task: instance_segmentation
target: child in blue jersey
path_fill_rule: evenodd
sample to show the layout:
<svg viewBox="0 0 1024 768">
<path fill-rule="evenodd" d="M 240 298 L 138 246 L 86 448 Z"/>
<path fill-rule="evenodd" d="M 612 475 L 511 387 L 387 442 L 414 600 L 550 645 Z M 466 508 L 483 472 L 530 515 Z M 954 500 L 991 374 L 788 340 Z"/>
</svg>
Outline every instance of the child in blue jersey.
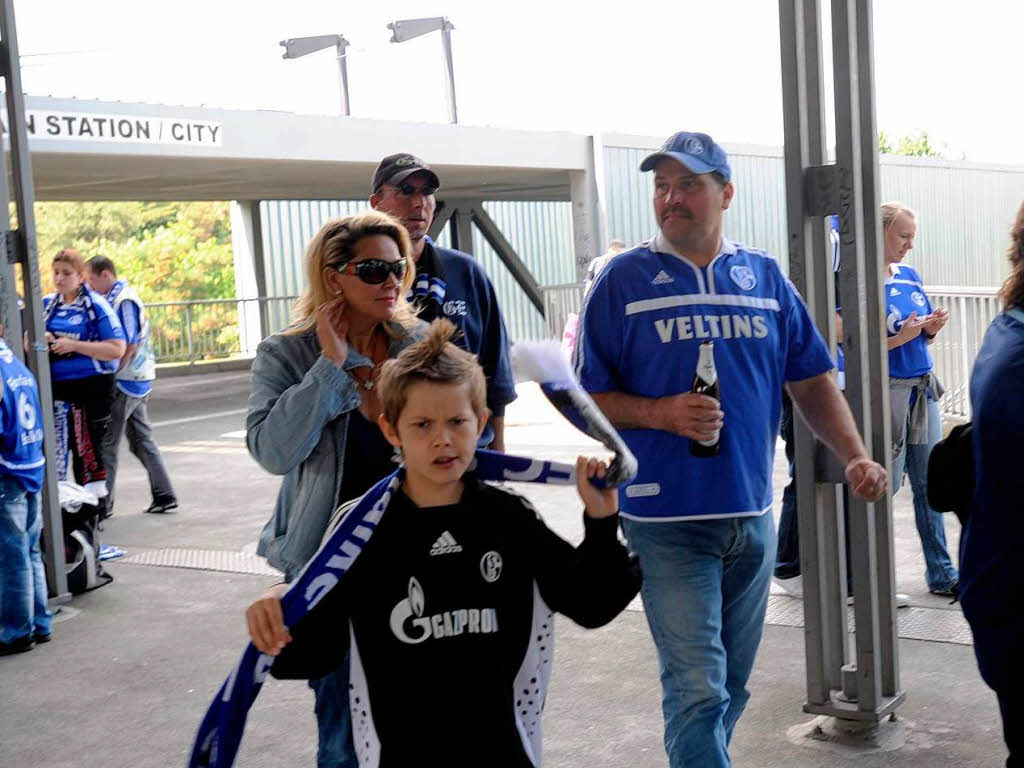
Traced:
<svg viewBox="0 0 1024 768">
<path fill-rule="evenodd" d="M 33 375 L 0 338 L 0 483 L 0 656 L 32 650 L 35 644 L 50 641 L 52 615 L 47 606 L 47 588 L 40 548 L 42 524 L 39 497 L 44 475 L 43 430 L 37 385 Z"/>
<path fill-rule="evenodd" d="M 893 461 L 892 489 L 894 494 L 901 487 L 905 469 L 910 478 L 916 522 L 926 564 L 925 578 L 930 592 L 943 596 L 956 596 L 959 576 L 946 547 L 943 516 L 930 507 L 927 500 L 927 464 L 932 448 L 941 438 L 941 418 L 939 404 L 943 389 L 934 374 L 929 345 L 948 320 L 948 312 L 940 307 L 933 307 L 916 270 L 902 262 L 912 248 L 916 232 L 916 218 L 913 211 L 901 203 L 885 203 L 881 209 L 884 239 L 885 273 L 884 293 L 890 384 L 890 403 L 892 419 Z"/>
<path fill-rule="evenodd" d="M 116 314 L 104 298 L 91 290 L 85 282 L 85 269 L 82 255 L 71 249 L 63 249 L 53 258 L 53 273 L 56 292 L 44 297 L 44 320 L 50 351 L 53 398 L 71 405 L 71 422 L 69 426 L 76 477 L 85 488 L 101 499 L 107 496 L 106 477 L 102 461 L 101 448 L 109 422 L 114 388 L 114 373 L 126 348 L 123 330 Z"/>
</svg>

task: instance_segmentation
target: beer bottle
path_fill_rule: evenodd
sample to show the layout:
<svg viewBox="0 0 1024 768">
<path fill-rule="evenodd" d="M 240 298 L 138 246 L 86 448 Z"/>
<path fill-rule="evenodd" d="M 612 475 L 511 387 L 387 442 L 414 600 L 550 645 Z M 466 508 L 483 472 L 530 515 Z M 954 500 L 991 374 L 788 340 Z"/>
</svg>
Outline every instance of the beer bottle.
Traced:
<svg viewBox="0 0 1024 768">
<path fill-rule="evenodd" d="M 695 377 L 691 390 L 695 394 L 705 395 L 720 401 L 720 392 L 717 373 L 715 366 L 712 341 L 705 341 L 700 344 L 699 355 Z M 721 430 L 719 430 L 711 441 L 690 440 L 690 451 L 694 456 L 703 457 L 710 457 L 718 454 L 721 446 Z"/>
</svg>

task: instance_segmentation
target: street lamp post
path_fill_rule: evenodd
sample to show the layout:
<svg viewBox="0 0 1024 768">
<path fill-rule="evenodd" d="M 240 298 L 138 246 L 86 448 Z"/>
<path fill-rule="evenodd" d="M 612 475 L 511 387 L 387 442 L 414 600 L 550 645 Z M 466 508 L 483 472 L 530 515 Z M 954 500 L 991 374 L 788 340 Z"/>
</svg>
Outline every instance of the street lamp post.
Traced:
<svg viewBox="0 0 1024 768">
<path fill-rule="evenodd" d="M 450 32 L 454 27 L 446 17 L 427 18 L 396 21 L 387 25 L 388 29 L 392 30 L 393 34 L 391 42 L 400 43 L 434 31 L 440 31 L 445 58 L 446 81 L 449 118 L 450 123 L 457 123 L 457 112 Z"/>
<path fill-rule="evenodd" d="M 349 45 L 348 41 L 341 35 L 324 35 L 311 37 L 293 38 L 281 41 L 280 45 L 286 49 L 281 58 L 288 59 L 294 59 L 332 46 L 336 48 L 339 71 L 341 95 L 341 111 L 344 116 L 350 116 L 346 53 L 346 49 Z"/>
</svg>

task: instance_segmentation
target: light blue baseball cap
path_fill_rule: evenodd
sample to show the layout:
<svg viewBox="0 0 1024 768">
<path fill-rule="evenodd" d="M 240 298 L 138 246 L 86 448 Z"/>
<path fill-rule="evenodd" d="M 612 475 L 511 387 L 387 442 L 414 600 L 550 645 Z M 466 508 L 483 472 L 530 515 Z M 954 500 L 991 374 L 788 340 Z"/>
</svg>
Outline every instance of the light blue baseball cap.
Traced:
<svg viewBox="0 0 1024 768">
<path fill-rule="evenodd" d="M 701 174 L 713 172 L 718 172 L 727 180 L 731 180 L 731 169 L 727 154 L 709 135 L 701 133 L 679 132 L 669 138 L 660 150 L 645 157 L 640 166 L 640 171 L 647 172 L 653 170 L 658 161 L 664 158 L 671 158 L 682 164 L 693 173 Z"/>
</svg>

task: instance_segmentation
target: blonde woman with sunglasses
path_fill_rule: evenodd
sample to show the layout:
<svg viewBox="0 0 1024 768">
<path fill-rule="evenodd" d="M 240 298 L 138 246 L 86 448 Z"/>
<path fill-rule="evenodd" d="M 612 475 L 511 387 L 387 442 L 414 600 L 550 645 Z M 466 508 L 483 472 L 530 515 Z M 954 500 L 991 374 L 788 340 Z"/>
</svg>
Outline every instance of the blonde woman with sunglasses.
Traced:
<svg viewBox="0 0 1024 768">
<path fill-rule="evenodd" d="M 375 424 L 380 408 L 375 385 L 380 365 L 420 338 L 427 324 L 416 318 L 406 298 L 415 276 L 409 235 L 391 215 L 373 211 L 327 222 L 309 244 L 306 256 L 308 286 L 294 306 L 292 326 L 260 342 L 252 369 L 246 440 L 251 455 L 269 472 L 284 476 L 272 516 L 261 533 L 257 550 L 290 581 L 297 576 L 318 547 L 333 511 L 344 501 L 358 497 L 394 469 L 392 448 Z M 351 755 L 354 763 L 348 701 L 348 664 L 330 676 L 310 683 L 315 693 L 320 755 Z"/>
</svg>

